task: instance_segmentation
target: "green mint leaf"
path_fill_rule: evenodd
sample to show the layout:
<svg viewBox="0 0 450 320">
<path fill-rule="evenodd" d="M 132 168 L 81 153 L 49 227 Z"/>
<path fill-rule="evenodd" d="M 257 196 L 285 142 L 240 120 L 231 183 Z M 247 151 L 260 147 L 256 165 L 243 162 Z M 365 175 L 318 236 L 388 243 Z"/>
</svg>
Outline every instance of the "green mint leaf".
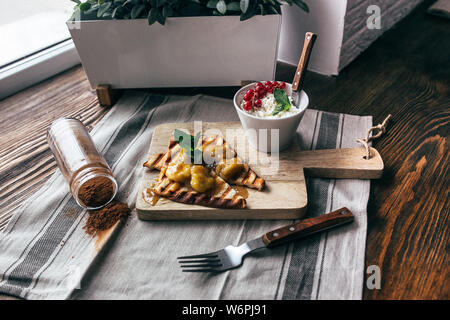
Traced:
<svg viewBox="0 0 450 320">
<path fill-rule="evenodd" d="M 280 104 L 278 104 L 275 108 L 272 114 L 274 116 L 283 111 L 284 111 L 284 106 Z"/>
<path fill-rule="evenodd" d="M 174 133 L 174 137 L 175 139 L 182 148 L 187 150 L 188 152 L 192 152 L 194 148 L 193 149 L 192 141 L 193 137 L 189 134 L 188 134 L 183 131 L 176 129 L 175 129 Z"/>
<path fill-rule="evenodd" d="M 174 138 L 181 147 L 186 150 L 187 153 L 190 157 L 192 162 L 196 164 L 201 164 L 203 155 L 201 150 L 196 148 L 201 137 L 200 131 L 197 133 L 195 137 L 181 130 L 175 129 L 174 134 Z"/>
<path fill-rule="evenodd" d="M 286 108 L 288 108 L 291 106 L 290 103 L 289 98 L 287 94 L 284 90 L 277 88 L 274 91 L 274 96 L 277 103 L 282 105 Z"/>
<path fill-rule="evenodd" d="M 288 95 L 287 94 L 284 90 L 277 88 L 274 91 L 274 95 L 277 106 L 276 106 L 272 115 L 276 115 L 281 112 L 284 111 L 289 111 L 291 106 Z"/>
</svg>

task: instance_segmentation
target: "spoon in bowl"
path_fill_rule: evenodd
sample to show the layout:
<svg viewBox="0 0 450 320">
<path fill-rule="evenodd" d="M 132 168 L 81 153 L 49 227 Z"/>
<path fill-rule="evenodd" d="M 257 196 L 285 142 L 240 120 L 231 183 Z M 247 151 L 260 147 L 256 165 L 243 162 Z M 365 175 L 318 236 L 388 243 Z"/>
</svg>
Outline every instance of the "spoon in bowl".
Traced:
<svg viewBox="0 0 450 320">
<path fill-rule="evenodd" d="M 295 105 L 297 108 L 300 104 L 300 98 L 306 72 L 310 57 L 317 35 L 311 32 L 307 32 L 305 35 L 305 38 L 302 52 L 292 84 L 292 92 L 291 94 Z"/>
</svg>

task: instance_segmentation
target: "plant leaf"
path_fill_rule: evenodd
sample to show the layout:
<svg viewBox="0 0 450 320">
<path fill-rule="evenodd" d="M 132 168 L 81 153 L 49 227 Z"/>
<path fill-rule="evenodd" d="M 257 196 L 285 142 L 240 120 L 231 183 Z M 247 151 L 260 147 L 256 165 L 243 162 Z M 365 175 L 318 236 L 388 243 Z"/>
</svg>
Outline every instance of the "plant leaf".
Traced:
<svg viewBox="0 0 450 320">
<path fill-rule="evenodd" d="M 121 5 L 124 7 L 128 5 L 129 4 L 133 4 L 133 0 L 127 0 Z"/>
<path fill-rule="evenodd" d="M 230 11 L 235 11 L 239 12 L 241 11 L 240 4 L 239 2 L 232 2 L 228 4 L 227 5 L 227 10 Z"/>
<path fill-rule="evenodd" d="M 284 90 L 277 88 L 274 91 L 274 95 L 277 105 L 272 115 L 275 115 L 283 111 L 289 111 L 291 107 L 291 106 L 288 95 L 287 94 Z"/>
<path fill-rule="evenodd" d="M 139 5 L 134 5 L 131 11 L 131 18 L 134 19 L 138 18 L 141 14 L 144 9 L 145 9 L 145 5 L 143 4 Z"/>
<path fill-rule="evenodd" d="M 152 8 L 149 13 L 148 16 L 148 21 L 149 25 L 150 25 L 154 24 L 157 20 L 158 13 L 158 9 L 156 8 Z"/>
<path fill-rule="evenodd" d="M 202 162 L 203 155 L 201 150 L 196 148 L 201 137 L 200 131 L 197 133 L 195 137 L 178 129 L 174 129 L 174 138 L 177 142 L 187 153 L 190 157 L 192 162 L 196 164 L 201 164 Z"/>
<path fill-rule="evenodd" d="M 97 17 L 102 17 L 107 11 L 111 6 L 112 4 L 112 2 L 106 2 L 102 4 L 101 4 L 97 12 Z"/>
<path fill-rule="evenodd" d="M 89 10 L 91 7 L 91 3 L 87 2 L 83 2 L 85 3 L 80 3 L 79 7 L 81 11 L 85 12 Z"/>
<path fill-rule="evenodd" d="M 174 134 L 174 138 L 178 143 L 179 145 L 188 151 L 193 151 L 194 149 L 194 142 L 195 138 L 193 136 L 178 129 L 175 129 Z"/>
<path fill-rule="evenodd" d="M 294 5 L 309 13 L 308 5 L 302 0 L 69 0 L 76 4 L 73 9 L 75 13 L 71 19 L 73 19 L 81 14 L 82 20 L 92 20 L 96 17 L 104 19 L 136 19 L 146 16 L 150 25 L 156 22 L 164 25 L 167 17 L 234 15 L 240 14 L 240 21 L 249 19 L 258 14 L 264 15 L 281 12 L 281 5 Z"/>
<path fill-rule="evenodd" d="M 309 8 L 307 4 L 300 0 L 292 0 L 295 4 L 306 12 L 309 12 Z"/>
<path fill-rule="evenodd" d="M 79 8 L 76 8 L 73 13 L 69 20 L 70 21 L 77 21 L 75 20 L 81 16 L 81 12 Z"/>
<path fill-rule="evenodd" d="M 165 5 L 163 8 L 162 13 L 164 17 L 169 17 L 173 16 L 174 13 L 172 7 L 169 6 L 171 5 Z"/>
<path fill-rule="evenodd" d="M 279 14 L 279 12 L 278 12 L 276 7 L 271 5 L 269 7 L 269 11 L 270 11 L 274 14 Z"/>
<path fill-rule="evenodd" d="M 256 1 L 252 3 L 250 3 L 249 7 L 246 12 L 241 14 L 240 19 L 242 21 L 249 19 L 255 15 L 257 14 L 258 6 L 256 5 Z"/>
<path fill-rule="evenodd" d="M 118 17 L 118 11 L 121 7 L 119 6 L 115 8 L 112 12 L 111 17 L 114 19 Z"/>
<path fill-rule="evenodd" d="M 284 111 L 284 107 L 282 105 L 278 104 L 275 108 L 272 114 L 274 116 L 283 111 Z"/>
<path fill-rule="evenodd" d="M 158 9 L 157 12 L 157 21 L 162 25 L 166 24 L 165 23 L 166 18 L 162 13 L 160 9 Z"/>
<path fill-rule="evenodd" d="M 208 9 L 209 8 L 214 9 L 217 7 L 217 2 L 218 4 L 219 0 L 212 0 L 208 1 L 206 5 Z"/>
<path fill-rule="evenodd" d="M 259 4 L 259 6 L 261 13 L 262 16 L 266 15 L 266 12 L 263 5 L 261 4 Z"/>
<path fill-rule="evenodd" d="M 224 0 L 219 0 L 216 7 L 218 11 L 222 14 L 225 14 L 227 10 L 227 6 Z"/>
<path fill-rule="evenodd" d="M 249 0 L 241 0 L 240 3 L 240 8 L 243 14 L 244 12 L 244 15 L 247 11 L 249 6 Z"/>
</svg>

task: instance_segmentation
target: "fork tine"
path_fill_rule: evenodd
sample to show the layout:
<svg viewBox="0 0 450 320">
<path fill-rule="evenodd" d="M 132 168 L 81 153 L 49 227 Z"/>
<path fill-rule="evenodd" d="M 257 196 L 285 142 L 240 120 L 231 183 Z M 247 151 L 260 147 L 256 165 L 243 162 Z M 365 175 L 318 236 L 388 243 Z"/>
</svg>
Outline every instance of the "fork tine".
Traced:
<svg viewBox="0 0 450 320">
<path fill-rule="evenodd" d="M 184 268 L 193 268 L 202 267 L 206 268 L 215 267 L 220 267 L 223 265 L 219 263 L 214 264 L 204 263 L 201 264 L 194 264 L 182 265 L 179 267 Z"/>
<path fill-rule="evenodd" d="M 177 259 L 188 259 L 203 258 L 207 258 L 218 257 L 217 252 L 214 252 L 210 253 L 197 255 L 185 256 L 177 257 Z"/>
<path fill-rule="evenodd" d="M 218 258 L 197 258 L 199 259 L 187 260 L 181 259 L 177 261 L 181 264 L 198 263 L 204 263 L 209 262 L 213 263 L 216 262 L 220 262 L 220 259 Z"/>
<path fill-rule="evenodd" d="M 203 268 L 201 269 L 183 269 L 182 272 L 213 272 L 217 273 L 221 271 L 219 270 L 208 268 Z"/>
</svg>

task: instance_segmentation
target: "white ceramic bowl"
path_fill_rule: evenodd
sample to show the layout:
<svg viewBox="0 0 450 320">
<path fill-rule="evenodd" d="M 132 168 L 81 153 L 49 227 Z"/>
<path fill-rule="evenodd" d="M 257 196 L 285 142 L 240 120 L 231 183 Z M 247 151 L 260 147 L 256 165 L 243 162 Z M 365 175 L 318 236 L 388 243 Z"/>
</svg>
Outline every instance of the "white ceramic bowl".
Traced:
<svg viewBox="0 0 450 320">
<path fill-rule="evenodd" d="M 309 97 L 302 89 L 299 110 L 301 111 L 296 114 L 279 118 L 260 118 L 250 114 L 240 108 L 244 96 L 248 89 L 255 87 L 256 83 L 252 83 L 241 88 L 234 96 L 234 105 L 246 134 L 249 144 L 256 149 L 265 152 L 275 152 L 280 151 L 289 147 L 295 136 L 296 130 L 309 104 Z M 286 83 L 286 91 L 290 96 L 291 92 L 291 84 Z"/>
</svg>

